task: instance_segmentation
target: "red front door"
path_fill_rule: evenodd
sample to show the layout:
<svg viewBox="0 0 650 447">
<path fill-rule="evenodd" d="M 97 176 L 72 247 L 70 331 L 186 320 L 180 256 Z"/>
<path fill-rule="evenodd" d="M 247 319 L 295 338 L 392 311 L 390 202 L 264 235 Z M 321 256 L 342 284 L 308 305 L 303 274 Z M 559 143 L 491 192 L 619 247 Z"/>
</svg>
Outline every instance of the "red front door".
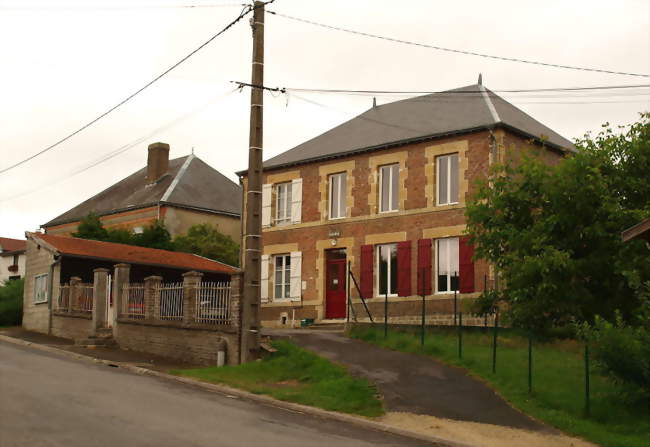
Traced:
<svg viewBox="0 0 650 447">
<path fill-rule="evenodd" d="M 327 259 L 326 276 L 326 319 L 346 318 L 346 258 L 338 259 Z"/>
</svg>

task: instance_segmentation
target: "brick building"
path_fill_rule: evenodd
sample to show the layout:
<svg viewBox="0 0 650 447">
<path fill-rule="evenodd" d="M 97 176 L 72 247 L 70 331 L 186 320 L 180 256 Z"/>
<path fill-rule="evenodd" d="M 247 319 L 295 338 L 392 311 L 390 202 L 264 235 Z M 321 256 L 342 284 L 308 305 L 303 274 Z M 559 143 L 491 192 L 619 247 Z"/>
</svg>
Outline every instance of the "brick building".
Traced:
<svg viewBox="0 0 650 447">
<path fill-rule="evenodd" d="M 377 106 L 315 138 L 266 161 L 263 176 L 263 208 L 262 305 L 260 314 L 263 326 L 280 326 L 302 318 L 313 318 L 317 321 L 346 318 L 348 310 L 346 303 L 348 264 L 372 313 L 383 316 L 384 297 L 389 294 L 391 321 L 409 323 L 420 316 L 422 286 L 427 297 L 427 310 L 431 315 L 451 313 L 454 289 L 458 290 L 461 300 L 476 297 L 493 278 L 493 272 L 486 262 L 473 259 L 473 247 L 466 241 L 464 207 L 473 191 L 473 180 L 486 176 L 491 163 L 517 158 L 523 151 L 532 151 L 550 163 L 558 162 L 567 153 L 575 150 L 572 143 L 481 85 L 475 85 Z M 350 297 L 360 310 L 358 290 L 350 283 Z M 246 175 L 244 171 L 239 173 L 246 193 Z"/>
<path fill-rule="evenodd" d="M 169 145 L 162 143 L 149 144 L 147 166 L 76 206 L 42 226 L 48 234 L 69 235 L 76 231 L 80 220 L 92 212 L 98 214 L 103 225 L 107 228 L 121 227 L 131 229 L 136 232 L 142 231 L 143 227 L 152 223 L 157 219 L 164 221 L 166 227 L 172 236 L 185 233 L 192 225 L 206 223 L 218 226 L 220 232 L 231 237 L 236 241 L 240 240 L 241 188 L 236 184 L 193 154 L 187 156 L 169 160 Z"/>
</svg>

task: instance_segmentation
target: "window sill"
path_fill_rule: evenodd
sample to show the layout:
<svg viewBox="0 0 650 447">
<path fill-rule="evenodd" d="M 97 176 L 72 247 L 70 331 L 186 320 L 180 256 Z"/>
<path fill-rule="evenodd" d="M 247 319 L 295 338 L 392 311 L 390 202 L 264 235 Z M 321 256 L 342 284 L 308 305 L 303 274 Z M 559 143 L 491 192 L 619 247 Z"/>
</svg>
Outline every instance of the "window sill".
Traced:
<svg viewBox="0 0 650 447">
<path fill-rule="evenodd" d="M 401 210 L 397 209 L 395 210 L 390 210 L 382 211 L 378 211 L 378 214 L 386 214 L 397 213 Z"/>
<path fill-rule="evenodd" d="M 33 302 L 34 305 L 38 305 L 47 304 L 48 302 L 46 299 L 45 301 Z"/>
</svg>

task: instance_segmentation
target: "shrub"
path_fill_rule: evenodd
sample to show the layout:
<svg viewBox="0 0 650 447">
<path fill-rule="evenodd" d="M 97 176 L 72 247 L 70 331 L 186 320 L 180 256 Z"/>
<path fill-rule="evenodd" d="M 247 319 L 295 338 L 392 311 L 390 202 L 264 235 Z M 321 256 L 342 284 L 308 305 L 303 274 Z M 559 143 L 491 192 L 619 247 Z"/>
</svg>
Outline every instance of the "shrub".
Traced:
<svg viewBox="0 0 650 447">
<path fill-rule="evenodd" d="M 622 390 L 631 400 L 640 401 L 650 400 L 650 331 L 647 325 L 633 326 L 625 323 L 619 314 L 615 323 L 611 323 L 597 316 L 593 325 L 583 327 L 581 332 L 589 343 L 593 357 L 604 374 L 620 385 Z"/>
<path fill-rule="evenodd" d="M 0 326 L 20 325 L 22 321 L 23 293 L 24 283 L 23 278 L 18 280 L 12 280 L 5 283 L 0 286 Z"/>
</svg>

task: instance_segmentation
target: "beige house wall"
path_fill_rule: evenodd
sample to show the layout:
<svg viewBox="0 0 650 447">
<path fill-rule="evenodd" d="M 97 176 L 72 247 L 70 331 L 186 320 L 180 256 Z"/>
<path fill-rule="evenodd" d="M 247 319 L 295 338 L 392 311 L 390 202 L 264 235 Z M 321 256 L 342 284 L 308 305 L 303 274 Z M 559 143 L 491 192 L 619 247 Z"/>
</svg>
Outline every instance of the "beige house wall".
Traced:
<svg viewBox="0 0 650 447">
<path fill-rule="evenodd" d="M 54 257 L 51 251 L 44 247 L 37 244 L 31 240 L 27 240 L 26 257 L 25 280 L 23 303 L 23 328 L 37 332 L 48 333 L 49 329 L 50 310 L 48 302 L 40 303 L 34 303 L 34 288 L 35 276 L 43 274 L 50 274 Z M 56 299 L 59 293 L 60 275 L 60 265 L 56 264 L 53 270 L 52 277 L 48 276 L 48 286 L 53 289 L 47 294 L 52 299 Z"/>
<path fill-rule="evenodd" d="M 161 214 L 164 218 L 165 226 L 173 237 L 180 234 L 185 234 L 194 225 L 207 223 L 217 227 L 221 233 L 231 237 L 236 243 L 240 243 L 241 233 L 241 225 L 239 217 L 229 216 L 179 208 L 166 206 L 161 208 Z"/>
</svg>

